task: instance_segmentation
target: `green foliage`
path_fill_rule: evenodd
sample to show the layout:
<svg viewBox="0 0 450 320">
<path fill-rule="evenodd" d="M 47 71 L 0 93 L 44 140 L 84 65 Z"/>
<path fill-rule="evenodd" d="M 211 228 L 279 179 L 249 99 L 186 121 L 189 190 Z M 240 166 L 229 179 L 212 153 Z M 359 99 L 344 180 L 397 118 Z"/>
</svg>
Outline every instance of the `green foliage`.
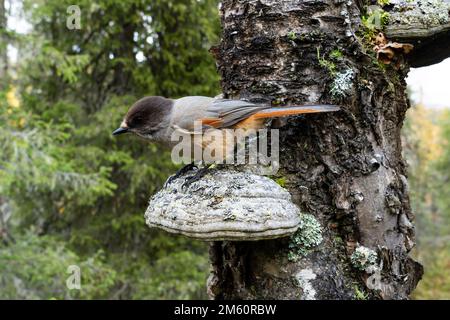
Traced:
<svg viewBox="0 0 450 320">
<path fill-rule="evenodd" d="M 206 257 L 202 255 L 191 255 L 193 253 L 186 251 L 172 253 L 159 259 L 150 270 L 146 270 L 138 282 L 136 293 L 133 297 L 135 299 L 169 299 L 175 296 L 181 299 L 200 299 L 205 298 L 207 273 L 205 271 L 208 267 L 208 261 Z"/>
<path fill-rule="evenodd" d="M 435 245 L 431 248 L 419 250 L 418 260 L 425 265 L 425 273 L 423 278 L 419 283 L 417 288 L 414 292 L 412 297 L 419 300 L 428 299 L 441 299 L 450 300 L 450 245 Z"/>
<path fill-rule="evenodd" d="M 442 128 L 441 135 L 442 133 L 442 141 L 441 139 L 443 154 L 442 152 L 442 157 L 440 157 L 436 164 L 439 175 L 439 179 L 440 183 L 438 187 L 440 195 L 446 195 L 450 194 L 450 111 L 446 110 L 442 115 L 438 122 L 440 127 Z M 450 234 L 450 199 L 445 196 L 440 196 L 438 204 L 442 212 L 447 214 L 444 216 L 447 234 Z"/>
<path fill-rule="evenodd" d="M 287 180 L 286 179 L 285 177 L 278 177 L 280 178 L 276 178 L 275 181 L 276 183 L 282 187 L 285 187 L 286 185 Z"/>
<path fill-rule="evenodd" d="M 116 280 L 117 275 L 115 271 L 105 263 L 105 254 L 100 250 L 86 259 L 82 258 L 73 251 L 67 248 L 63 241 L 51 236 L 37 236 L 33 230 L 29 230 L 17 238 L 14 244 L 0 247 L 0 285 L 2 289 L 0 293 L 0 299 L 81 299 L 106 298 Z M 70 274 L 67 268 L 72 265 L 77 265 L 81 270 L 82 290 L 68 289 L 66 285 L 66 280 Z"/>
<path fill-rule="evenodd" d="M 0 80 L 5 91 L 0 91 L 0 141 L 2 148 L 0 155 L 0 202 L 6 201 L 13 212 L 5 228 L 16 242 L 7 237 L 1 254 L 6 257 L 12 249 L 24 265 L 36 257 L 30 253 L 45 251 L 33 270 L 29 268 L 15 274 L 33 298 L 111 298 L 144 298 L 148 297 L 179 298 L 204 298 L 204 276 L 207 272 L 205 244 L 170 235 L 147 228 L 143 217 L 149 198 L 177 168 L 171 163 L 169 151 L 131 136 L 112 137 L 111 133 L 119 124 L 132 103 L 145 95 L 163 95 L 176 98 L 185 95 L 215 95 L 219 93 L 218 77 L 213 59 L 207 49 L 218 40 L 219 23 L 216 0 L 127 1 L 111 0 L 92 1 L 82 0 L 77 2 L 81 10 L 81 30 L 66 29 L 67 7 L 73 3 L 68 0 L 28 1 L 24 2 L 25 15 L 32 25 L 32 32 L 16 40 L 22 53 L 16 68 L 18 76 L 15 81 Z M 82 291 L 67 293 L 65 288 L 66 268 L 73 261 L 77 262 L 88 278 L 82 278 Z M 11 279 L 6 279 L 7 289 L 0 285 L 2 294 L 9 298 L 18 294 Z M 38 283 L 31 281 L 41 272 Z M 53 262 L 48 259 L 55 257 L 57 251 L 60 256 Z M 27 233 L 31 226 L 37 232 Z M 94 281 L 105 281 L 103 285 Z"/>
<path fill-rule="evenodd" d="M 335 63 L 325 58 L 325 55 L 320 55 L 320 50 L 321 49 L 317 48 L 317 58 L 320 66 L 326 69 L 330 74 L 330 75 L 334 77 L 336 73 L 336 67 Z"/>
<path fill-rule="evenodd" d="M 287 36 L 288 36 L 289 39 L 293 41 L 297 39 L 297 36 L 295 31 L 290 31 Z"/>
<path fill-rule="evenodd" d="M 64 147 L 68 143 L 74 128 L 68 123 L 57 124 L 42 121 L 35 117 L 28 117 L 19 111 L 15 113 L 6 120 L 6 113 L 0 113 L 0 118 L 4 119 L 5 123 L 14 122 L 14 118 L 24 120 L 26 124 L 24 128 L 4 126 L 0 129 L 0 143 L 3 148 L 0 157 L 0 193 L 12 198 L 21 197 L 21 205 L 25 205 L 25 199 L 40 207 L 49 211 L 56 208 L 51 198 L 65 198 L 74 205 L 81 205 L 92 204 L 98 196 L 112 196 L 115 185 L 108 179 L 111 169 L 103 166 L 98 167 L 97 172 L 90 172 L 78 169 L 82 169 L 71 156 Z M 33 208 L 26 207 L 27 212 Z M 39 189 L 39 196 L 35 193 Z"/>
<path fill-rule="evenodd" d="M 378 5 L 383 6 L 390 4 L 390 0 L 377 0 Z"/>
<path fill-rule="evenodd" d="M 343 58 L 343 53 L 339 49 L 335 49 L 331 51 L 329 57 L 330 55 L 330 58 L 335 60 L 339 60 Z"/>
<path fill-rule="evenodd" d="M 450 113 L 431 110 L 418 103 L 409 110 L 403 132 L 404 140 L 404 153 L 409 165 L 409 178 L 412 206 L 416 213 L 418 226 L 417 231 L 420 241 L 427 242 L 432 238 L 450 233 L 450 202 L 445 195 L 450 190 L 448 186 L 448 174 L 450 166 L 450 155 L 447 147 L 450 140 L 450 134 L 449 125 Z"/>
<path fill-rule="evenodd" d="M 417 259 L 424 265 L 424 275 L 417 288 L 413 293 L 413 299 L 449 299 L 450 285 L 450 273 L 448 272 L 450 263 L 450 252 L 448 244 L 450 232 L 450 200 L 448 196 L 450 189 L 449 185 L 450 159 L 449 145 L 450 139 L 450 112 L 427 108 L 421 104 L 416 104 L 408 111 L 407 118 L 403 131 L 404 153 L 409 165 L 409 175 L 411 206 L 416 216 L 416 236 L 417 245 L 415 254 Z"/>
<path fill-rule="evenodd" d="M 354 286 L 355 298 L 357 300 L 368 300 L 368 294 L 364 292 L 365 291 L 359 289 L 357 285 Z"/>
</svg>

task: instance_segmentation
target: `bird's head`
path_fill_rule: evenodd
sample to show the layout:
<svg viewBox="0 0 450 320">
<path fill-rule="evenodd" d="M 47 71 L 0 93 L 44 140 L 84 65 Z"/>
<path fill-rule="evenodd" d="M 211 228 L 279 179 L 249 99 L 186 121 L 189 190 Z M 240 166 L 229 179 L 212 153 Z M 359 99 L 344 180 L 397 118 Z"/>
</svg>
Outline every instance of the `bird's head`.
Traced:
<svg viewBox="0 0 450 320">
<path fill-rule="evenodd" d="M 173 100 L 158 96 L 149 96 L 141 99 L 134 103 L 127 113 L 119 128 L 111 134 L 116 135 L 127 133 L 133 133 L 146 139 L 155 140 L 162 130 L 167 128 L 168 122 L 173 104 Z"/>
</svg>

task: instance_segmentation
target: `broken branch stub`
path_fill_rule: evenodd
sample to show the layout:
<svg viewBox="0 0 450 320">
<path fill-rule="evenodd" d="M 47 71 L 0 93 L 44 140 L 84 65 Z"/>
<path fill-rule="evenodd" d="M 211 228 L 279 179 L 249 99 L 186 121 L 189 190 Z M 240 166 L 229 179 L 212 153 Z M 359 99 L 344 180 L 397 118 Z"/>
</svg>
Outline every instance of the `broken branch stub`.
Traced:
<svg viewBox="0 0 450 320">
<path fill-rule="evenodd" d="M 180 234 L 193 238 L 208 241 L 228 240 L 233 241 L 251 241 L 284 237 L 291 235 L 296 231 L 300 222 L 300 212 L 298 208 L 291 200 L 291 195 L 274 181 L 266 177 L 240 171 L 211 169 L 207 174 L 200 179 L 183 188 L 185 179 L 193 176 L 196 171 L 190 171 L 174 180 L 151 198 L 148 208 L 145 214 L 146 222 L 150 227 L 157 227 L 171 233 Z"/>
</svg>

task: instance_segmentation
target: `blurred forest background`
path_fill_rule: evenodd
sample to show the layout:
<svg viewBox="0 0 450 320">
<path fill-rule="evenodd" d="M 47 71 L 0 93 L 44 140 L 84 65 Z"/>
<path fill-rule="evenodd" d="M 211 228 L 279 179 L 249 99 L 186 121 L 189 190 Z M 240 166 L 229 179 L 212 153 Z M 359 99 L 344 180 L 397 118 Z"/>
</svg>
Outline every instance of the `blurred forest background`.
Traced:
<svg viewBox="0 0 450 320">
<path fill-rule="evenodd" d="M 220 29 L 216 0 L 124 0 L 76 1 L 81 9 L 81 30 L 66 29 L 67 9 L 73 1 L 62 0 L 30 1 L 0 0 L 0 299 L 206 299 L 205 284 L 208 273 L 207 244 L 149 229 L 145 224 L 143 215 L 150 195 L 160 188 L 167 177 L 176 170 L 168 154 L 145 142 L 111 135 L 130 105 L 143 95 L 162 95 L 172 97 L 187 95 L 218 95 L 220 89 L 214 61 L 208 49 L 219 41 Z M 421 299 L 450 299 L 450 109 L 430 109 L 423 103 L 417 102 L 408 112 L 408 118 L 404 128 L 404 152 L 409 164 L 411 197 L 416 216 L 417 244 L 414 254 L 425 266 L 425 275 L 412 298 Z M 81 290 L 67 290 L 66 283 L 68 266 L 76 264 L 81 268 Z M 14 25 L 18 17 L 30 26 L 26 32 Z"/>
</svg>

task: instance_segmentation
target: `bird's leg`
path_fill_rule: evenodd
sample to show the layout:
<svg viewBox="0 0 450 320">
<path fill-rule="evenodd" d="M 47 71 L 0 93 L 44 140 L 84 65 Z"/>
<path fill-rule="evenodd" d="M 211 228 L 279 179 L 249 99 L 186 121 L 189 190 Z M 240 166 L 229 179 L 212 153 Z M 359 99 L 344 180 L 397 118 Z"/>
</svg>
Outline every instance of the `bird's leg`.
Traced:
<svg viewBox="0 0 450 320">
<path fill-rule="evenodd" d="M 209 169 L 216 167 L 218 166 L 214 164 L 205 164 L 205 166 L 203 167 L 198 169 L 195 174 L 191 176 L 186 178 L 185 181 L 182 186 L 183 189 L 187 188 L 188 186 L 197 181 L 198 181 L 207 174 Z"/>
<path fill-rule="evenodd" d="M 164 187 L 168 186 L 170 184 L 176 179 L 188 172 L 194 169 L 194 168 L 198 168 L 197 165 L 193 162 L 191 163 L 186 165 L 179 169 L 174 175 L 170 176 L 164 185 Z"/>
</svg>

